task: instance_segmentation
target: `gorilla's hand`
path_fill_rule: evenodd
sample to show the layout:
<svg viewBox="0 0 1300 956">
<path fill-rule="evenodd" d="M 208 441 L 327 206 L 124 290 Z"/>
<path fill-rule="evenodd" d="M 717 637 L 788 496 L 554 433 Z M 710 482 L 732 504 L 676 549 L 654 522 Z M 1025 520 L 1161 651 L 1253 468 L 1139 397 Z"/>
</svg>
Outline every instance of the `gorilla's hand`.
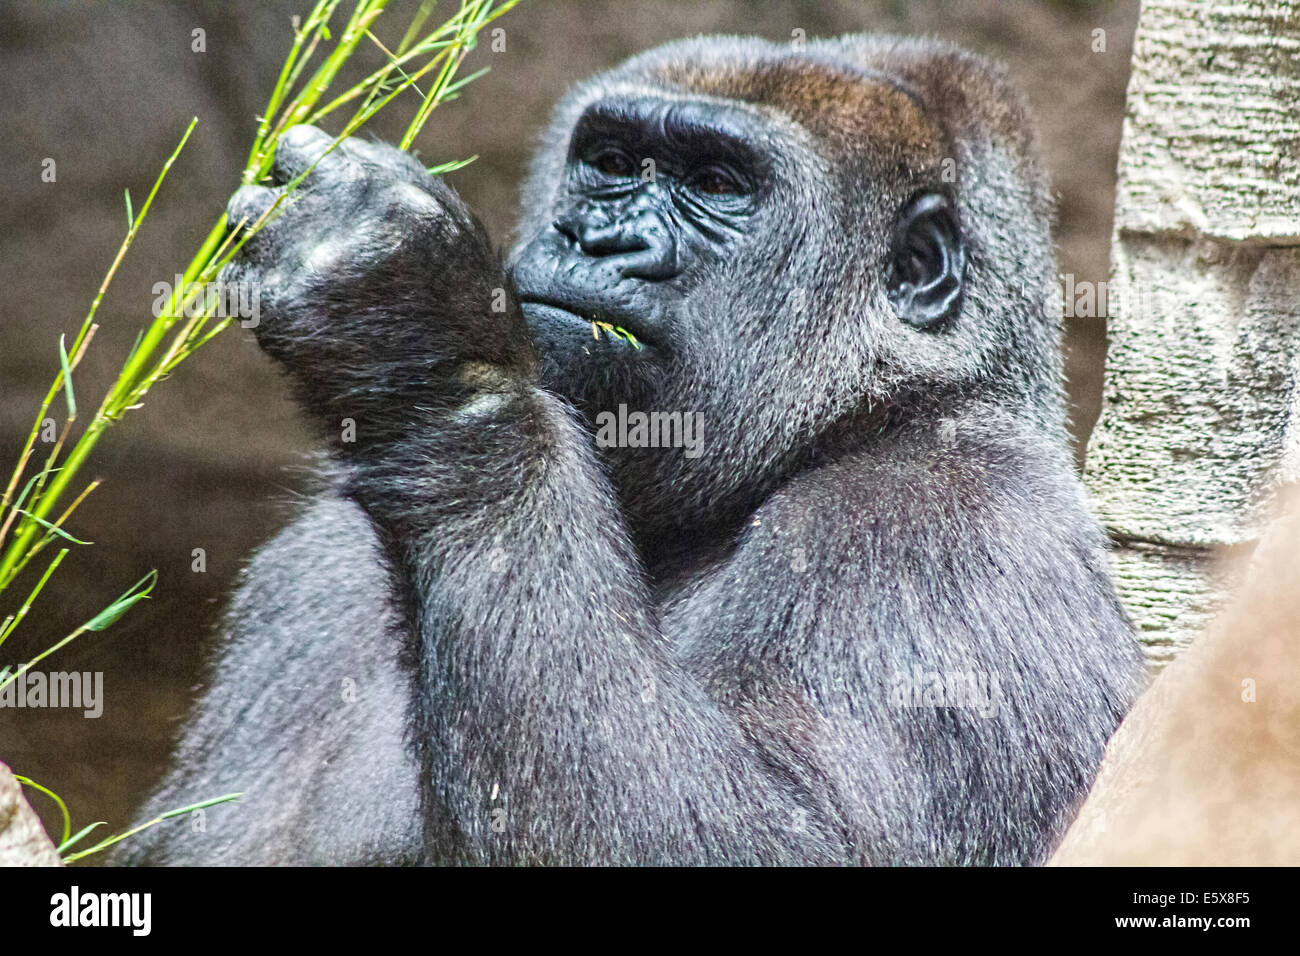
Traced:
<svg viewBox="0 0 1300 956">
<path fill-rule="evenodd" d="M 223 280 L 251 284 L 260 306 L 255 329 L 259 344 L 290 371 L 309 409 L 333 421 L 367 411 L 364 406 L 384 395 L 389 405 L 398 400 L 456 404 L 462 368 L 469 361 L 516 367 L 527 364 L 527 339 L 499 260 L 483 228 L 449 187 L 427 173 L 415 158 L 387 145 L 349 139 L 327 154 L 332 138 L 315 127 L 298 126 L 286 131 L 275 156 L 272 187 L 244 186 L 230 199 L 228 221 L 254 223 L 280 199 L 268 223 L 242 248 Z M 306 173 L 298 189 L 285 197 L 285 185 Z"/>
</svg>

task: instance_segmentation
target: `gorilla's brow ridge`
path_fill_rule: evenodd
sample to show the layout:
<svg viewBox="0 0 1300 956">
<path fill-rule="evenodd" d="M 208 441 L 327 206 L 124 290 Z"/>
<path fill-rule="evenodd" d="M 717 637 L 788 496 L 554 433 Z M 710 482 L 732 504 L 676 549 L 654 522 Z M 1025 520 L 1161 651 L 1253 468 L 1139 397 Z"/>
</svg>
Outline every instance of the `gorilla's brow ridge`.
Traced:
<svg viewBox="0 0 1300 956">
<path fill-rule="evenodd" d="M 742 110 L 726 110 L 713 103 L 661 99 L 653 96 L 640 95 L 602 98 L 588 105 L 576 123 L 571 148 L 576 153 L 600 138 L 615 138 L 650 153 L 656 145 L 697 154 L 721 156 L 754 168 L 762 166 L 761 154 L 754 146 L 761 133 L 758 122 Z"/>
</svg>

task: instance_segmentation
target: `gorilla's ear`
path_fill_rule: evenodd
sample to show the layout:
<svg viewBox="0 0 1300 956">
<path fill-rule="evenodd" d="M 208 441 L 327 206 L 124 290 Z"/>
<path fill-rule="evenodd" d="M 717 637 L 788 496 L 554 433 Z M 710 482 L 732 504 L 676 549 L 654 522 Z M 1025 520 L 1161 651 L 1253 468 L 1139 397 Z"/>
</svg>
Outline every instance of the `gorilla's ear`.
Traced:
<svg viewBox="0 0 1300 956">
<path fill-rule="evenodd" d="M 967 251 L 952 202 L 941 193 L 926 192 L 912 198 L 902 209 L 895 225 L 886 273 L 888 297 L 896 313 L 905 322 L 917 329 L 928 329 L 956 314 L 960 308 L 963 291 Z"/>
</svg>

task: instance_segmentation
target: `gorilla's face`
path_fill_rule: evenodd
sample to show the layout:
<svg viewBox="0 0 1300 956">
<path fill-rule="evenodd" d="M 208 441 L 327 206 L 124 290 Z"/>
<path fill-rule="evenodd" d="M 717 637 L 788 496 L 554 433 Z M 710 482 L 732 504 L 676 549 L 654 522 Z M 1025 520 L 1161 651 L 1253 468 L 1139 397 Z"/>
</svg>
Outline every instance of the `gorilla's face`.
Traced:
<svg viewBox="0 0 1300 956">
<path fill-rule="evenodd" d="M 562 182 L 556 192 L 551 220 L 522 241 L 511 265 L 517 292 L 553 385 L 570 396 L 590 402 L 649 400 L 648 384 L 655 381 L 657 392 L 691 352 L 695 333 L 690 306 L 693 290 L 717 280 L 717 270 L 750 232 L 755 216 L 771 196 L 770 166 L 760 148 L 761 124 L 744 112 L 721 105 L 630 95 L 598 99 L 583 111 L 572 131 Z"/>
<path fill-rule="evenodd" d="M 734 50 L 709 48 L 690 40 L 643 56 L 573 92 L 557 109 L 546 146 L 534 161 L 510 272 L 541 359 L 545 384 L 569 398 L 591 419 L 619 408 L 696 414 L 704 420 L 705 454 L 691 460 L 657 447 L 604 450 L 629 510 L 672 511 L 685 521 L 773 485 L 782 470 L 831 429 L 847 433 L 913 395 L 987 376 L 1001 353 L 1025 349 L 1025 329 L 1006 336 L 964 305 L 980 249 L 971 243 L 961 185 L 942 172 L 962 155 L 925 103 L 951 92 L 916 92 L 917 77 L 960 86 L 948 64 L 915 63 L 893 46 L 812 49 L 804 61 L 760 41 L 736 41 Z M 1003 183 L 987 159 L 978 187 L 1008 206 L 1034 200 L 1010 160 Z M 1015 271 L 985 255 L 982 263 L 994 273 Z M 1016 323 L 1014 310 L 1000 309 L 993 321 Z"/>
<path fill-rule="evenodd" d="M 781 314 L 790 308 L 791 288 L 809 281 L 797 249 L 816 214 L 798 195 L 819 178 L 800 171 L 809 159 L 797 142 L 782 142 L 772 125 L 745 105 L 645 92 L 612 92 L 587 102 L 573 123 L 545 217 L 522 236 L 511 263 L 513 282 L 541 359 L 545 384 L 574 402 L 595 424 L 601 413 L 627 409 L 693 416 L 703 430 L 703 454 L 687 459 L 681 449 L 606 447 L 601 450 L 634 512 L 638 501 L 653 509 L 666 493 L 716 506 L 740 472 L 720 465 L 735 456 L 725 450 L 753 443 L 770 426 L 752 417 L 745 436 L 731 434 L 748 409 L 757 407 L 751 392 L 765 375 L 798 358 Z M 782 232 L 781 248 L 768 248 Z"/>
</svg>

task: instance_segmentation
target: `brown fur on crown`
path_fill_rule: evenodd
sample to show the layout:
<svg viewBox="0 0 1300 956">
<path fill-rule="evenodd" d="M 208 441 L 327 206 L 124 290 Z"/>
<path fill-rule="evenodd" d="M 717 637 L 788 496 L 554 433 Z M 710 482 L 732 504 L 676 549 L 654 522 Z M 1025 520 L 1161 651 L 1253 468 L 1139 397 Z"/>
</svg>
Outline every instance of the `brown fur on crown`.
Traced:
<svg viewBox="0 0 1300 956">
<path fill-rule="evenodd" d="M 775 110 L 808 131 L 838 157 L 893 147 L 914 169 L 926 167 L 948 156 L 961 157 L 951 144 L 964 144 L 978 152 L 991 146 L 1007 153 L 1046 211 L 1049 206 L 1047 180 L 1038 160 L 1038 147 L 1025 99 L 1000 64 L 943 42 L 891 36 L 853 35 L 810 42 L 802 47 L 734 37 L 734 45 L 720 47 L 687 39 L 637 57 L 626 65 L 650 83 L 685 92 L 729 98 Z"/>
<path fill-rule="evenodd" d="M 721 63 L 704 68 L 694 63 L 665 63 L 657 78 L 676 89 L 770 107 L 797 123 L 830 148 L 831 156 L 860 150 L 864 144 L 899 147 L 924 162 L 940 158 L 944 141 L 941 128 L 921 109 L 912 95 L 885 79 L 834 63 L 785 56 L 757 63 Z"/>
</svg>

